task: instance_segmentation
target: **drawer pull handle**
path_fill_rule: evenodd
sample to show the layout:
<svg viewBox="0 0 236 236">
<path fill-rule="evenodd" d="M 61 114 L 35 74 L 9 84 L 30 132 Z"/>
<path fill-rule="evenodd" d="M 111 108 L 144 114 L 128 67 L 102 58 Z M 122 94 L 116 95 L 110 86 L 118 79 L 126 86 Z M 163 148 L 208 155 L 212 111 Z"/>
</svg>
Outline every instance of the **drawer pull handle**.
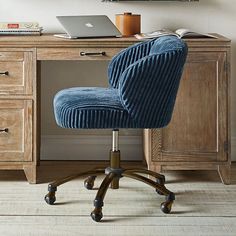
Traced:
<svg viewBox="0 0 236 236">
<path fill-rule="evenodd" d="M 4 76 L 8 76 L 9 74 L 9 72 L 7 71 L 1 72 L 0 70 L 0 75 Z"/>
<path fill-rule="evenodd" d="M 102 51 L 103 52 L 86 52 L 88 53 L 84 52 L 80 52 L 80 55 L 83 56 L 95 56 L 99 55 L 104 56 L 106 55 L 106 52 Z"/>
<path fill-rule="evenodd" d="M 0 129 L 0 133 L 8 133 L 9 129 L 7 128 L 3 128 L 5 129 Z"/>
</svg>

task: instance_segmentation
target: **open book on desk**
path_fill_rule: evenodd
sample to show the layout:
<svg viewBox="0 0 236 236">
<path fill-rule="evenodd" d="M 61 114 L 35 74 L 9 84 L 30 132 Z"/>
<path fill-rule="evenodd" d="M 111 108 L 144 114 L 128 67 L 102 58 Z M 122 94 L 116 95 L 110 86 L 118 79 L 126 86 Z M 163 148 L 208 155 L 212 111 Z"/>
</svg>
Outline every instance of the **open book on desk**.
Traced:
<svg viewBox="0 0 236 236">
<path fill-rule="evenodd" d="M 179 29 L 175 30 L 177 31 L 172 31 L 167 29 L 163 29 L 151 32 L 145 33 L 137 34 L 134 36 L 138 39 L 148 39 L 157 38 L 163 36 L 175 36 L 179 38 L 213 38 L 217 39 L 218 37 L 214 35 L 202 33 L 195 32 L 188 29 L 184 29 L 183 28 Z"/>
</svg>

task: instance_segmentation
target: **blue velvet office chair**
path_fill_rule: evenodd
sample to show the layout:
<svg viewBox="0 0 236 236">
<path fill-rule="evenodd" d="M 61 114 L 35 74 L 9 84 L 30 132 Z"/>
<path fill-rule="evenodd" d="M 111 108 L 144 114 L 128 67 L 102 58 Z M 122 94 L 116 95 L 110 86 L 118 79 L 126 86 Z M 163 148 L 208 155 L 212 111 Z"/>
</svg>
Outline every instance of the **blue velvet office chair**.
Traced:
<svg viewBox="0 0 236 236">
<path fill-rule="evenodd" d="M 161 205 L 161 210 L 165 213 L 169 213 L 175 197 L 174 193 L 165 188 L 165 176 L 145 169 L 130 169 L 126 170 L 120 167 L 120 152 L 118 148 L 118 128 L 161 128 L 165 126 L 170 122 L 183 69 L 187 54 L 187 46 L 182 40 L 172 36 L 161 37 L 161 38 L 143 42 L 134 45 L 122 51 L 115 56 L 110 63 L 108 68 L 109 88 L 86 87 L 76 87 L 67 89 L 60 91 L 55 95 L 54 102 L 54 109 L 56 121 L 58 125 L 64 128 L 81 129 L 113 129 L 113 137 L 112 149 L 110 152 L 110 166 L 105 169 L 97 169 L 67 177 L 50 183 L 48 187 L 48 193 L 45 197 L 45 201 L 49 204 L 53 204 L 56 200 L 55 195 L 58 186 L 80 176 L 88 176 L 83 185 L 88 189 L 92 189 L 97 175 L 102 174 L 106 175 L 98 191 L 94 201 L 94 210 L 91 214 L 92 219 L 98 222 L 103 218 L 102 211 L 104 197 L 109 186 L 114 189 L 119 189 L 119 179 L 122 177 L 129 177 L 143 182 L 155 188 L 158 193 L 166 196 L 166 200 Z M 155 178 L 156 182 L 151 179 L 141 175 L 146 174 Z"/>
</svg>

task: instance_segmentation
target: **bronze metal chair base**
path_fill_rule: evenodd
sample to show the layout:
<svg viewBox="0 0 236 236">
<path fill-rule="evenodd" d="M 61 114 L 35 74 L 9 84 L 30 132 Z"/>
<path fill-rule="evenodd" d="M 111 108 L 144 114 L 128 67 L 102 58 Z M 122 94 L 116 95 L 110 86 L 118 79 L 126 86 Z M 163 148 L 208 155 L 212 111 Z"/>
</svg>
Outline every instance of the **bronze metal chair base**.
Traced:
<svg viewBox="0 0 236 236">
<path fill-rule="evenodd" d="M 55 194 L 57 190 L 57 187 L 69 181 L 83 176 L 87 176 L 84 182 L 84 186 L 89 190 L 93 189 L 95 179 L 99 175 L 104 174 L 106 175 L 101 184 L 96 195 L 94 202 L 94 209 L 91 213 L 91 216 L 94 221 L 98 222 L 103 218 L 102 209 L 104 205 L 104 199 L 109 186 L 113 189 L 119 189 L 119 182 L 120 178 L 125 177 L 132 178 L 147 184 L 154 188 L 159 195 L 165 195 L 166 199 L 161 205 L 161 210 L 166 214 L 171 212 L 171 208 L 174 201 L 175 197 L 174 193 L 165 188 L 165 176 L 155 172 L 149 170 L 143 169 L 124 169 L 120 167 L 120 151 L 113 148 L 110 152 L 110 166 L 105 169 L 96 169 L 81 173 L 69 176 L 53 182 L 48 185 L 48 193 L 45 197 L 45 201 L 52 206 L 56 200 Z M 143 174 L 148 175 L 156 180 L 155 181 L 143 175 Z M 116 147 L 118 145 L 112 145 Z M 117 130 L 114 131 L 117 132 Z"/>
<path fill-rule="evenodd" d="M 152 171 L 144 169 L 131 169 L 113 168 L 109 167 L 105 169 L 96 169 L 74 175 L 69 176 L 53 182 L 48 185 L 48 193 L 45 197 L 45 201 L 52 206 L 56 200 L 55 194 L 58 186 L 78 177 L 87 176 L 84 182 L 84 186 L 89 190 L 93 189 L 95 179 L 99 175 L 104 174 L 106 175 L 101 184 L 96 195 L 94 202 L 94 209 L 91 213 L 91 216 L 94 221 L 98 222 L 103 218 L 102 209 L 104 205 L 104 199 L 109 186 L 114 189 L 117 189 L 117 186 L 119 186 L 119 179 L 122 177 L 128 177 L 140 181 L 149 185 L 154 188 L 158 194 L 165 195 L 166 197 L 165 201 L 161 205 L 161 210 L 167 214 L 171 212 L 171 208 L 174 201 L 175 197 L 174 193 L 170 191 L 164 186 L 165 182 L 165 176 Z M 155 181 L 142 175 L 143 174 L 147 174 L 153 177 L 157 180 Z M 115 179 L 115 186 L 111 184 Z"/>
</svg>

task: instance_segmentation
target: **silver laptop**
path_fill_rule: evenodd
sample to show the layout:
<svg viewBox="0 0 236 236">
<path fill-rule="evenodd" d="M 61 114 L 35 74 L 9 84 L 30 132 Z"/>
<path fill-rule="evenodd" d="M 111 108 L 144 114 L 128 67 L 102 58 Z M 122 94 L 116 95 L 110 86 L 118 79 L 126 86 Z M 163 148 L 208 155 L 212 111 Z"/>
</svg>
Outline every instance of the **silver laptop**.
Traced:
<svg viewBox="0 0 236 236">
<path fill-rule="evenodd" d="M 121 37 L 121 33 L 119 31 L 109 18 L 105 15 L 82 15 L 80 16 L 58 16 L 56 17 L 59 21 L 63 27 L 66 32 L 66 34 L 57 34 L 54 36 L 73 39 L 76 38 L 83 38 L 104 37 Z"/>
</svg>

